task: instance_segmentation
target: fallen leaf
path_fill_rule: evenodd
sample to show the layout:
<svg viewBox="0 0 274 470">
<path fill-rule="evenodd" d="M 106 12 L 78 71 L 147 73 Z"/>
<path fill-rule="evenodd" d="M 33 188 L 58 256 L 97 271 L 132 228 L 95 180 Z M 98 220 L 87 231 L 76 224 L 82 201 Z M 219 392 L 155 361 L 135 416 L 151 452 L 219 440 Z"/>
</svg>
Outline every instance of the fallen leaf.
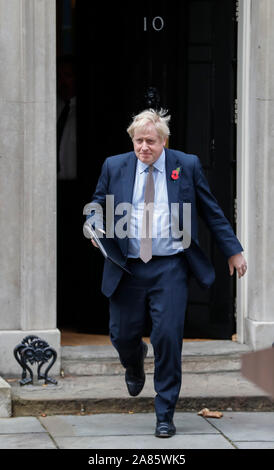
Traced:
<svg viewBox="0 0 274 470">
<path fill-rule="evenodd" d="M 221 418 L 223 415 L 223 413 L 218 411 L 212 411 L 207 408 L 205 408 L 203 409 L 197 413 L 199 416 L 215 418 Z"/>
</svg>

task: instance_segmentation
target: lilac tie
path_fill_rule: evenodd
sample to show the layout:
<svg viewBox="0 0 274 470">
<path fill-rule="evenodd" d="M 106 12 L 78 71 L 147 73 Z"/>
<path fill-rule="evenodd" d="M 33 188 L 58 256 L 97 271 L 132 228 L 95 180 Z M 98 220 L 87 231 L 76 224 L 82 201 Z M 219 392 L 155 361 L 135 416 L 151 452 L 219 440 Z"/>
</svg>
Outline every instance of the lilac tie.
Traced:
<svg viewBox="0 0 274 470">
<path fill-rule="evenodd" d="M 154 203 L 154 195 L 155 191 L 154 186 L 153 172 L 154 168 L 153 165 L 150 165 L 146 181 L 144 203 L 144 207 L 142 223 L 142 231 L 140 245 L 140 257 L 146 264 L 152 257 L 152 226 Z"/>
</svg>

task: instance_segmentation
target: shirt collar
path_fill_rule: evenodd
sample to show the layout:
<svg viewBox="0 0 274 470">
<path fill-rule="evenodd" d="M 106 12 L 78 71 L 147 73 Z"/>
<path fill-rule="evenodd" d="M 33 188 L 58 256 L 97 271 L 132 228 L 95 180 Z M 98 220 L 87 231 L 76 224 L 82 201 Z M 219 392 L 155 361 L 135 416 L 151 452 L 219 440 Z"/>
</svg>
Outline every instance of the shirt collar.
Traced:
<svg viewBox="0 0 274 470">
<path fill-rule="evenodd" d="M 155 168 L 162 173 L 164 171 L 165 165 L 165 150 L 164 148 L 159 158 L 155 161 L 153 165 L 154 167 Z M 143 173 L 149 166 L 138 159 L 138 169 L 139 173 Z"/>
</svg>

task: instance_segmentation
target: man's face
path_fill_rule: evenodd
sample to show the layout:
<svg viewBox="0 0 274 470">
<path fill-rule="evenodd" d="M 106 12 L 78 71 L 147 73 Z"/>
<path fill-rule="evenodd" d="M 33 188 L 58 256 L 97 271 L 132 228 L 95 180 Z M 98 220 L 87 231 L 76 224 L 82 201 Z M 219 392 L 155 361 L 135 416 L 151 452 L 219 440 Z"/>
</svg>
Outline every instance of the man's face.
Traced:
<svg viewBox="0 0 274 470">
<path fill-rule="evenodd" d="M 166 140 L 160 137 L 154 125 L 149 123 L 145 128 L 141 129 L 136 129 L 134 133 L 133 141 L 134 149 L 136 155 L 139 160 L 148 165 L 153 164 L 160 156 L 163 150 Z"/>
</svg>

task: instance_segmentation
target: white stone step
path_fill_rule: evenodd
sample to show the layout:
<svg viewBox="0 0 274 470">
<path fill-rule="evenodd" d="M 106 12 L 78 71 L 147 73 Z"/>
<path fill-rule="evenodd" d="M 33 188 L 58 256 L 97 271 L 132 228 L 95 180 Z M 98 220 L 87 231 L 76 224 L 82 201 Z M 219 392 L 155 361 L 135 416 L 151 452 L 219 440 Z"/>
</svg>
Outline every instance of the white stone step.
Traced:
<svg viewBox="0 0 274 470">
<path fill-rule="evenodd" d="M 11 405 L 12 401 L 11 394 L 11 387 L 1 376 L 0 379 L 0 418 L 6 418 L 11 416 L 11 411 L 12 407 Z"/>
<path fill-rule="evenodd" d="M 13 379 L 11 383 L 13 402 L 13 416 L 68 414 L 125 413 L 153 412 L 155 395 L 153 375 L 147 374 L 144 388 L 138 397 L 129 397 L 124 377 L 119 375 L 77 376 L 54 377 L 58 380 L 58 385 L 43 385 L 43 381 L 21 387 L 18 382 Z M 240 372 L 224 372 L 226 373 L 202 374 L 194 374 L 188 373 L 183 376 L 182 385 L 178 402 L 176 407 L 177 411 L 199 411 L 205 407 L 212 410 L 255 411 L 273 411 L 274 407 L 273 400 L 266 393 L 244 378 Z"/>
<path fill-rule="evenodd" d="M 184 343 L 182 357 L 182 367 L 183 373 L 210 373 L 230 371 L 239 371 L 241 368 L 241 355 L 251 350 L 248 346 L 236 342 L 223 340 L 217 340 L 215 341 L 189 341 Z M 101 346 L 66 346 L 62 347 L 61 367 L 65 375 L 93 376 L 94 375 L 119 375 L 124 374 L 124 369 L 120 363 L 118 355 L 116 351 L 111 345 Z M 152 345 L 148 342 L 148 354 L 145 360 L 145 368 L 147 374 L 154 374 L 154 358 Z"/>
</svg>

